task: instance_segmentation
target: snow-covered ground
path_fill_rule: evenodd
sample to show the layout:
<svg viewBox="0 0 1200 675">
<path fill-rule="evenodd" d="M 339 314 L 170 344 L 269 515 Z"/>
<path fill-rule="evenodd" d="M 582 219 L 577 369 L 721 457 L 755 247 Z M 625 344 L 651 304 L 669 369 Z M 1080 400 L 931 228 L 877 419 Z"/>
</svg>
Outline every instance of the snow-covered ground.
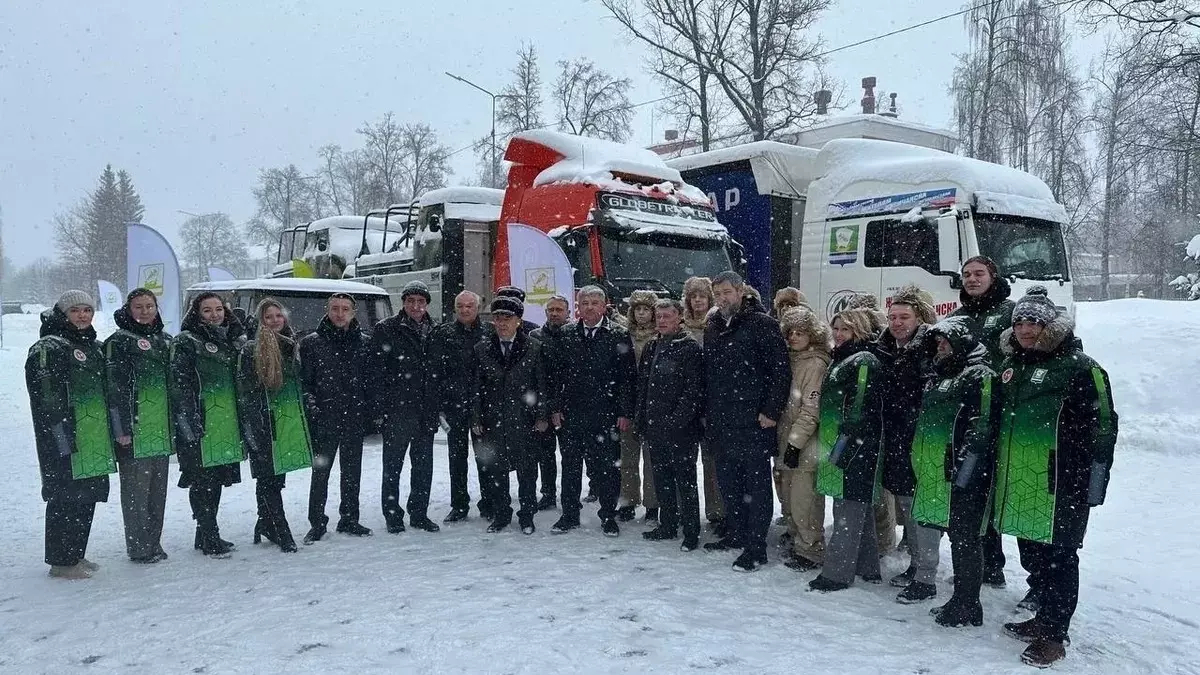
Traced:
<svg viewBox="0 0 1200 675">
<path fill-rule="evenodd" d="M 804 591 L 809 577 L 781 566 L 773 549 L 771 566 L 753 575 L 734 573 L 729 555 L 678 552 L 677 545 L 642 541 L 643 525 L 625 527 L 617 540 L 601 537 L 593 505 L 585 510 L 585 529 L 562 537 L 548 534 L 557 513 L 539 514 L 532 538 L 514 531 L 488 536 L 477 517 L 434 534 L 409 531 L 397 537 L 383 533 L 379 505 L 380 450 L 369 445 L 364 465 L 363 514 L 376 536 L 361 540 L 334 534 L 292 556 L 250 544 L 255 508 L 251 481 L 226 490 L 220 516 L 223 534 L 240 545 L 231 560 L 210 560 L 191 550 L 193 527 L 184 491 L 171 488 L 164 545 L 172 558 L 156 566 L 133 566 L 125 557 L 116 479 L 110 502 L 99 506 L 88 555 L 104 567 L 90 582 L 49 580 L 42 562 L 43 510 L 22 370 L 25 349 L 36 337 L 36 316 L 5 316 L 5 350 L 0 351 L 0 514 L 5 514 L 0 555 L 0 672 L 311 673 L 585 673 L 714 671 L 729 673 L 1028 673 L 1017 657 L 1023 647 L 999 631 L 1025 589 L 1013 541 L 1007 542 L 1009 589 L 984 591 L 985 626 L 980 629 L 941 630 L 927 616 L 928 605 L 898 606 L 891 588 L 861 584 L 843 593 L 820 595 Z M 1082 589 L 1067 660 L 1055 670 L 1079 673 L 1200 673 L 1200 588 L 1196 573 L 1200 470 L 1199 353 L 1192 347 L 1200 328 L 1200 304 L 1126 300 L 1079 306 L 1080 332 L 1088 351 L 1110 370 L 1122 431 L 1108 503 L 1094 513 L 1081 565 Z M 296 536 L 306 531 L 307 471 L 291 476 L 285 498 Z M 439 520 L 449 508 L 445 442 L 438 440 L 431 516 Z M 899 555 L 887 558 L 885 574 L 899 572 L 907 562 Z M 939 594 L 949 596 L 948 562 L 940 573 Z M 336 517 L 337 479 L 331 480 L 330 514 Z"/>
</svg>

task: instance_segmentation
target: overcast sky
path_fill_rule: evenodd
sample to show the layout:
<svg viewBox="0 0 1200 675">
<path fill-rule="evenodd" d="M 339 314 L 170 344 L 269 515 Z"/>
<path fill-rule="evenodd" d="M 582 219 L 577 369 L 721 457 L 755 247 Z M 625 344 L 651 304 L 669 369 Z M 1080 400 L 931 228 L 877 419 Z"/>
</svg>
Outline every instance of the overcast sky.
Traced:
<svg viewBox="0 0 1200 675">
<path fill-rule="evenodd" d="M 91 190 L 106 162 L 130 172 L 146 207 L 145 221 L 174 240 L 185 212 L 227 212 L 240 224 L 255 213 L 252 189 L 259 168 L 295 163 L 307 172 L 317 167 L 316 150 L 327 143 L 357 147 L 356 127 L 393 110 L 401 121 L 429 122 L 452 149 L 464 148 L 490 128 L 490 99 L 442 74 L 450 70 L 496 92 L 508 81 L 518 47 L 527 40 L 538 48 L 546 85 L 554 80 L 554 61 L 585 56 L 612 73 L 633 78 L 632 102 L 662 95 L 642 65 L 645 52 L 623 34 L 596 0 L 303 1 L 5 0 L 0 3 L 0 195 L 8 253 L 18 265 L 52 251 L 51 219 Z M 939 126 L 949 125 L 952 107 L 947 92 L 956 53 L 964 50 L 966 39 L 961 17 L 831 55 L 829 72 L 844 84 L 850 112 L 856 112 L 861 76 L 877 75 L 880 89 L 899 92 L 903 118 Z M 819 27 L 828 46 L 835 47 L 955 11 L 961 0 L 837 0 Z M 652 105 L 638 109 L 633 141 L 644 145 L 661 136 L 665 122 L 652 119 Z M 469 151 L 455 155 L 453 183 L 468 183 L 476 171 Z"/>
</svg>

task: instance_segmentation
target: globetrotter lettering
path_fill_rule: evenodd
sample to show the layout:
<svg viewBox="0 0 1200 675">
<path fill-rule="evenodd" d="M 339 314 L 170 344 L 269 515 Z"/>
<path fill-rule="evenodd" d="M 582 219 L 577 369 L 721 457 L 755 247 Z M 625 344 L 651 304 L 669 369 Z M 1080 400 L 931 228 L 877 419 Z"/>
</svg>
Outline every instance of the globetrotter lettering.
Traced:
<svg viewBox="0 0 1200 675">
<path fill-rule="evenodd" d="M 688 205 L 656 200 L 642 199 L 623 195 L 611 194 L 602 194 L 598 197 L 603 207 L 615 209 L 631 210 L 648 213 L 653 213 L 709 222 L 716 222 L 715 213 L 709 210 Z"/>
</svg>

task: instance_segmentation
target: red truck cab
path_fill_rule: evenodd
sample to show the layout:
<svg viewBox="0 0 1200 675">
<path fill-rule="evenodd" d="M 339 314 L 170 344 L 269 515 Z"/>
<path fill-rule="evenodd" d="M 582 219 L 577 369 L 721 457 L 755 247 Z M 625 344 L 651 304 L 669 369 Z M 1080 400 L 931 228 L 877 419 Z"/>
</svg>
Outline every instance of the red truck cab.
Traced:
<svg viewBox="0 0 1200 675">
<path fill-rule="evenodd" d="M 620 303 L 632 290 L 645 289 L 679 298 L 684 281 L 691 276 L 711 276 L 728 269 L 737 269 L 741 260 L 740 248 L 719 222 L 706 194 L 683 182 L 677 171 L 666 166 L 653 152 L 634 147 L 549 131 L 539 130 L 519 133 L 510 142 L 503 157 L 511 164 L 493 256 L 493 280 L 497 287 L 510 283 L 507 227 L 511 222 L 527 225 L 547 233 L 558 242 L 573 266 L 576 289 L 590 283 L 602 286 L 613 300 Z"/>
</svg>

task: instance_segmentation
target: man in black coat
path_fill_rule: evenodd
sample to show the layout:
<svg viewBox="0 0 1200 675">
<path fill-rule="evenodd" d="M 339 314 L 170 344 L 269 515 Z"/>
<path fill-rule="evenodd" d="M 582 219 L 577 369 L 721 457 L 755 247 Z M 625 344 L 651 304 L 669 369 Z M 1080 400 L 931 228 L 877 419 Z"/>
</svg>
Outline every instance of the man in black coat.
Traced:
<svg viewBox="0 0 1200 675">
<path fill-rule="evenodd" d="M 432 369 L 429 356 L 430 336 L 434 325 L 426 310 L 431 297 L 426 284 L 415 280 L 408 283 L 402 291 L 403 312 L 378 323 L 371 336 L 368 393 L 373 414 L 380 423 L 383 439 L 382 507 L 389 533 L 404 532 L 404 509 L 399 506 L 399 482 L 406 452 L 411 451 L 412 462 L 408 508 L 410 526 L 430 532 L 437 532 L 440 528 L 427 517 L 432 479 L 432 452 L 438 417 L 438 401 L 430 383 Z"/>
<path fill-rule="evenodd" d="M 655 305 L 656 336 L 644 348 L 639 368 L 636 425 L 649 450 L 660 507 L 659 526 L 642 534 L 647 540 L 674 540 L 681 523 L 684 539 L 680 550 L 691 551 L 697 548 L 700 529 L 700 520 L 696 465 L 698 444 L 702 435 L 701 418 L 704 412 L 704 367 L 702 350 L 699 344 L 682 326 L 683 305 L 675 299 L 661 299 Z"/>
<path fill-rule="evenodd" d="M 719 311 L 710 315 L 704 334 L 704 358 L 706 366 L 706 434 L 717 460 L 718 482 L 726 509 L 727 536 L 719 541 L 706 544 L 705 550 L 745 549 L 734 564 L 736 570 L 753 571 L 766 562 L 766 537 L 773 511 L 771 458 L 777 451 L 777 433 L 775 427 L 784 410 L 790 390 L 791 376 L 787 348 L 777 322 L 769 316 L 756 295 L 747 290 L 741 277 L 731 270 L 713 277 L 713 292 Z"/>
<path fill-rule="evenodd" d="M 550 398 L 554 406 L 553 423 L 564 430 L 564 443 L 562 453 L 562 516 L 551 530 L 556 533 L 564 533 L 580 526 L 582 469 L 585 458 L 593 467 L 593 480 L 599 495 L 599 515 L 605 536 L 619 536 L 619 528 L 615 518 L 619 488 L 619 434 L 630 427 L 634 412 L 635 368 L 633 346 L 626 330 L 605 316 L 606 293 L 599 286 L 585 286 L 577 294 L 580 320 L 563 329 L 558 389 Z"/>
<path fill-rule="evenodd" d="M 547 392 L 556 391 L 555 384 L 559 376 L 557 372 L 560 360 L 562 329 L 569 321 L 569 304 L 566 298 L 557 294 L 545 302 L 546 324 L 530 332 L 530 335 L 542 343 L 542 349 L 546 368 Z M 541 498 L 538 503 L 538 510 L 547 510 L 554 509 L 557 503 L 557 446 L 562 443 L 561 429 L 550 428 L 538 436 L 538 463 L 541 486 Z"/>
<path fill-rule="evenodd" d="M 321 540 L 327 530 L 328 519 L 325 514 L 329 479 L 334 459 L 340 454 L 340 501 L 337 531 L 354 536 L 369 536 L 372 531 L 360 524 L 359 501 L 363 447 L 365 391 L 364 383 L 369 341 L 355 318 L 356 302 L 350 294 L 336 293 L 327 301 L 327 313 L 316 330 L 303 338 L 299 344 L 301 383 L 314 454 L 309 497 L 309 531 L 304 538 L 305 545 Z"/>
<path fill-rule="evenodd" d="M 487 532 L 494 533 L 503 530 L 511 523 L 512 515 L 509 474 L 513 469 L 517 472 L 520 509 L 517 514 L 522 532 L 527 535 L 535 533 L 534 515 L 537 511 L 537 456 L 538 436 L 548 429 L 548 412 L 545 399 L 546 381 L 541 343 L 520 328 L 523 305 L 515 298 L 499 296 L 490 305 L 494 331 L 474 347 L 476 383 L 473 411 L 473 430 L 480 438 L 477 455 L 481 468 L 482 481 L 493 509 L 493 518 Z"/>
<path fill-rule="evenodd" d="M 517 300 L 524 306 L 526 298 L 526 294 L 524 290 L 516 286 L 509 285 L 498 288 L 495 292 L 495 297 L 509 297 Z M 520 321 L 519 329 L 527 333 L 540 328 L 534 323 L 523 318 Z"/>
<path fill-rule="evenodd" d="M 478 457 L 479 437 L 471 432 L 471 413 L 475 394 L 474 369 L 474 348 L 487 333 L 478 317 L 480 298 L 475 292 L 464 290 L 455 299 L 455 320 L 439 325 L 433 330 L 431 343 L 434 385 L 447 429 L 450 483 L 451 487 L 451 509 L 444 522 L 456 522 L 467 518 L 471 499 L 468 488 L 468 465 L 469 447 L 476 448 L 476 462 L 480 484 L 480 499 L 478 506 L 481 517 L 490 520 L 492 513 L 488 495 L 483 487 L 483 469 Z"/>
</svg>

